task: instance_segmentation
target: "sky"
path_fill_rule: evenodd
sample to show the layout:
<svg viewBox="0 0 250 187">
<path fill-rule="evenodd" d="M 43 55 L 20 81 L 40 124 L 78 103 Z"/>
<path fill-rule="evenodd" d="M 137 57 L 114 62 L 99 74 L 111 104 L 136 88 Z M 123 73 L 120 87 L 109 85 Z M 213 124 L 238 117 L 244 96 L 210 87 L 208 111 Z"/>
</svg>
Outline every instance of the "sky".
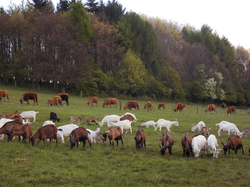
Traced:
<svg viewBox="0 0 250 187">
<path fill-rule="evenodd" d="M 209 26 L 213 29 L 213 33 L 217 33 L 220 37 L 225 36 L 234 47 L 243 46 L 245 49 L 250 50 L 250 19 L 249 21 L 250 15 L 249 10 L 250 4 L 250 0 L 241 0 L 237 1 L 233 0 L 212 0 L 208 1 L 194 0 L 156 0 L 152 1 L 144 0 L 115 0 L 118 2 L 129 12 L 132 11 L 138 14 L 143 14 L 149 17 L 159 18 L 167 21 L 171 21 L 176 23 L 180 26 L 188 24 L 198 30 L 205 24 Z M 20 5 L 23 0 L 0 0 L 0 5 L 7 9 L 10 4 Z M 52 0 L 55 7 L 59 0 Z M 83 4 L 87 2 L 86 0 L 82 0 Z M 103 0 L 104 4 L 108 0 Z"/>
</svg>

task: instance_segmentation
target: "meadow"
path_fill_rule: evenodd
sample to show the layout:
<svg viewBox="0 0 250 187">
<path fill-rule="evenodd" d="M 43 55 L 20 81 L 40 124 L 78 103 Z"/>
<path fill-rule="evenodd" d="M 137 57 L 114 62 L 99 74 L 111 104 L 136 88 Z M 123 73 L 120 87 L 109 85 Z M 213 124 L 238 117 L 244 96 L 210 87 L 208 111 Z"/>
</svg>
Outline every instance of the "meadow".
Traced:
<svg viewBox="0 0 250 187">
<path fill-rule="evenodd" d="M 0 112 L 13 113 L 13 109 L 20 112 L 30 110 L 38 111 L 36 122 L 32 122 L 32 126 L 34 134 L 43 124 L 45 120 L 49 120 L 49 114 L 53 111 L 61 118 L 60 122 L 54 123 L 58 126 L 69 124 L 69 117 L 73 115 L 79 117 L 83 114 L 85 116 L 80 127 L 87 118 L 95 116 L 100 122 L 106 113 L 122 115 L 126 112 L 130 112 L 134 113 L 138 120 L 133 128 L 133 134 L 128 133 L 124 133 L 124 145 L 122 146 L 120 140 L 118 146 L 110 147 L 109 142 L 92 144 L 91 149 L 87 142 L 84 149 L 82 143 L 77 147 L 71 150 L 70 145 L 69 138 L 65 138 L 65 144 L 62 144 L 60 138 L 57 147 L 55 141 L 49 146 L 45 146 L 41 141 L 37 147 L 30 144 L 24 144 L 19 142 L 17 138 L 8 143 L 5 135 L 4 141 L 0 141 L 1 152 L 0 171 L 0 186 L 234 186 L 248 186 L 250 181 L 250 169 L 248 147 L 250 147 L 250 136 L 242 138 L 245 155 L 239 150 L 236 156 L 233 150 L 230 154 L 224 155 L 222 151 L 217 160 L 213 158 L 209 151 L 206 156 L 203 150 L 199 159 L 192 156 L 188 158 L 183 156 L 181 141 L 183 135 L 187 132 L 194 136 L 197 132 L 191 132 L 191 128 L 192 124 L 198 124 L 199 121 L 204 121 L 207 127 L 211 128 L 210 133 L 216 135 L 220 148 L 222 148 L 222 141 L 226 142 L 227 137 L 227 133 L 223 133 L 219 138 L 218 133 L 219 127 L 214 125 L 224 120 L 235 123 L 240 129 L 249 128 L 249 120 L 250 118 L 248 109 L 238 109 L 236 106 L 236 114 L 227 115 L 226 111 L 217 106 L 217 114 L 211 113 L 204 113 L 207 104 L 197 104 L 187 103 L 187 109 L 182 112 L 173 112 L 172 107 L 177 103 L 165 103 L 166 109 L 157 110 L 158 102 L 152 101 L 154 107 L 152 111 L 148 111 L 142 108 L 147 101 L 138 101 L 140 105 L 140 110 L 136 111 L 122 110 L 128 100 L 121 100 L 121 107 L 103 108 L 102 105 L 104 98 L 99 98 L 98 103 L 98 107 L 94 104 L 92 108 L 87 106 L 88 98 L 70 94 L 69 107 L 65 104 L 61 107 L 46 105 L 47 99 L 51 99 L 57 94 L 51 91 L 43 90 L 38 91 L 33 89 L 17 88 L 0 85 L 0 90 L 6 90 L 9 92 L 10 102 L 0 102 Z M 160 133 L 158 129 L 155 133 L 153 127 L 142 127 L 146 133 L 146 148 L 136 150 L 134 137 L 136 130 L 140 127 L 141 123 L 151 120 L 156 121 L 161 118 L 173 121 L 176 119 L 179 121 L 179 127 L 173 126 L 170 133 L 174 138 L 173 153 L 170 157 L 169 153 L 161 157 L 159 143 L 163 132 L 168 132 L 164 127 Z M 34 105 L 32 100 L 28 106 L 25 102 L 22 106 L 19 101 L 24 92 L 30 92 L 33 91 L 38 92 L 38 105 Z M 94 124 L 83 127 L 95 130 L 98 126 Z M 102 132 L 108 129 L 106 123 L 101 129 Z"/>
</svg>

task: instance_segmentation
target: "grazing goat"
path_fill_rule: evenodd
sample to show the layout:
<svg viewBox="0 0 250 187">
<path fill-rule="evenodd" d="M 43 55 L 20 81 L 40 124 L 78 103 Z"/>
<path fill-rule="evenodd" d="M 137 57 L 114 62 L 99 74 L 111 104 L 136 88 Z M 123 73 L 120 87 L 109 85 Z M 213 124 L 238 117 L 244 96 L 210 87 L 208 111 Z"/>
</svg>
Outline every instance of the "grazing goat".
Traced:
<svg viewBox="0 0 250 187">
<path fill-rule="evenodd" d="M 73 122 L 77 122 L 79 126 L 82 119 L 84 119 L 84 115 L 81 115 L 81 117 L 77 117 L 73 116 L 70 117 L 70 123 L 73 124 Z"/>
<path fill-rule="evenodd" d="M 134 120 L 135 123 L 137 121 L 137 119 L 134 114 L 130 113 L 131 112 L 127 112 L 122 116 L 128 115 L 128 114 L 133 116 Z"/>
<path fill-rule="evenodd" d="M 136 132 L 134 139 L 135 139 L 136 145 L 136 149 L 139 148 L 137 149 L 143 148 L 143 143 L 145 148 L 146 146 L 146 141 L 145 134 L 144 130 L 139 128 Z"/>
<path fill-rule="evenodd" d="M 110 106 L 110 109 L 112 104 L 116 106 L 114 107 L 117 108 L 117 99 L 115 98 L 105 98 L 103 105 L 103 109 L 107 104 L 107 107 Z"/>
<path fill-rule="evenodd" d="M 228 151 L 230 155 L 230 149 L 235 150 L 235 154 L 237 154 L 237 150 L 240 149 L 242 149 L 242 153 L 244 154 L 243 145 L 242 146 L 242 141 L 241 137 L 237 135 L 233 135 L 233 136 L 228 137 L 226 144 L 225 144 L 222 142 L 223 147 L 224 151 L 224 155 L 226 155 L 227 151 Z"/>
<path fill-rule="evenodd" d="M 192 142 L 192 148 L 196 158 L 200 156 L 201 152 L 201 150 L 205 150 L 205 155 L 207 154 L 206 149 L 207 146 L 206 145 L 207 141 L 206 143 L 206 139 L 204 135 L 199 135 L 195 137 L 193 137 Z"/>
<path fill-rule="evenodd" d="M 206 127 L 202 127 L 200 131 L 200 134 L 209 136 L 209 129 Z"/>
<path fill-rule="evenodd" d="M 114 142 L 116 139 L 117 143 L 117 147 L 118 145 L 118 140 L 121 140 L 122 142 L 122 147 L 123 145 L 123 136 L 122 131 L 120 127 L 114 127 L 110 128 L 106 131 L 103 133 L 100 134 L 104 137 L 104 141 L 108 140 L 107 139 L 108 136 L 110 142 L 110 146 L 111 146 L 111 142 L 112 140 L 112 144 L 114 148 Z"/>
<path fill-rule="evenodd" d="M 98 134 L 99 136 L 100 128 L 96 128 L 96 130 L 94 131 L 89 129 L 85 129 L 89 132 L 89 136 L 88 134 L 90 141 L 91 139 L 91 143 L 94 143 L 92 142 L 96 143 L 97 138 Z"/>
<path fill-rule="evenodd" d="M 9 119 L 1 118 L 0 121 L 0 128 L 6 123 L 12 121 L 14 121 L 14 119 Z M 0 140 L 3 140 L 4 138 L 4 134 L 0 134 Z"/>
<path fill-rule="evenodd" d="M 12 131 L 15 130 L 21 129 L 24 125 L 23 125 L 22 121 L 8 121 L 10 122 L 6 122 L 0 129 L 0 134 L 6 134 L 8 136 L 8 142 L 10 138 L 9 137 L 10 137 L 11 129 L 12 127 Z M 20 138 L 19 136 L 19 140 L 20 142 Z"/>
<path fill-rule="evenodd" d="M 34 106 L 36 102 L 38 106 L 38 96 L 36 92 L 27 92 L 29 93 L 24 93 L 22 98 L 20 100 L 21 104 L 23 104 L 23 101 L 27 101 L 27 104 L 29 104 L 29 100 L 34 100 Z"/>
<path fill-rule="evenodd" d="M 149 101 L 145 104 L 144 109 L 147 109 L 152 110 L 153 109 L 153 105 L 151 101 Z"/>
<path fill-rule="evenodd" d="M 4 101 L 5 103 L 7 97 L 8 101 L 11 101 L 9 100 L 8 91 L 4 90 L 0 90 L 0 99 L 2 102 L 2 97 L 4 97 Z"/>
<path fill-rule="evenodd" d="M 15 111 L 15 112 L 9 115 L 9 119 L 13 119 L 17 121 L 22 121 L 22 118 L 18 112 L 19 111 Z"/>
<path fill-rule="evenodd" d="M 167 128 L 167 129 L 170 133 L 170 130 L 173 125 L 178 126 L 179 126 L 177 119 L 175 120 L 177 121 L 171 121 L 163 119 L 159 119 L 156 123 L 157 127 L 156 125 L 155 132 L 158 128 L 161 133 L 161 130 L 163 127 Z"/>
<path fill-rule="evenodd" d="M 234 115 L 236 111 L 235 106 L 230 106 L 227 111 L 227 114 L 231 114 L 234 113 Z"/>
<path fill-rule="evenodd" d="M 165 109 L 165 104 L 161 103 L 159 105 L 158 103 L 158 108 L 160 111 L 161 108 Z"/>
<path fill-rule="evenodd" d="M 174 141 L 171 135 L 170 135 L 166 132 L 162 134 L 161 143 L 159 143 L 159 145 L 161 149 L 161 151 L 160 151 L 162 156 L 164 156 L 166 153 L 166 149 L 168 148 L 170 156 L 171 154 L 172 156 L 172 147 L 174 143 Z"/>
<path fill-rule="evenodd" d="M 221 122 L 215 125 L 215 126 L 219 126 L 221 128 L 218 131 L 218 136 L 221 136 L 221 133 L 224 132 L 228 132 L 228 136 L 230 136 L 230 133 L 234 133 L 240 136 L 241 137 L 242 137 L 242 133 L 239 130 L 235 124 L 227 121 L 221 121 Z"/>
<path fill-rule="evenodd" d="M 146 126 L 147 129 L 150 125 L 151 126 L 155 128 L 155 126 L 156 122 L 152 120 L 148 121 L 144 123 L 141 123 L 141 126 Z"/>
<path fill-rule="evenodd" d="M 195 127 L 193 123 L 191 129 L 192 133 L 193 131 L 194 133 L 197 128 L 199 132 L 201 131 L 202 127 L 205 127 L 205 123 L 202 121 L 200 121 Z"/>
<path fill-rule="evenodd" d="M 239 131 L 243 134 L 241 135 L 245 135 L 246 138 L 248 133 L 249 135 L 250 133 L 250 128 L 246 128 L 248 129 L 239 129 Z"/>
<path fill-rule="evenodd" d="M 98 98 L 96 97 L 90 97 L 87 104 L 89 105 L 87 106 L 92 105 L 95 103 L 96 103 L 97 108 L 98 106 Z"/>
<path fill-rule="evenodd" d="M 10 114 L 4 112 L 0 115 L 3 116 L 0 118 L 9 118 Z"/>
<path fill-rule="evenodd" d="M 77 145 L 77 149 L 78 147 L 78 145 L 81 140 L 83 143 L 83 147 L 85 147 L 85 143 L 87 139 L 90 145 L 91 148 L 91 142 L 89 138 L 89 134 L 90 134 L 84 127 L 80 127 L 75 129 L 70 133 L 70 138 L 71 148 L 72 150 L 75 146 L 76 143 Z"/>
<path fill-rule="evenodd" d="M 205 111 L 206 114 L 208 110 L 210 113 L 211 113 L 213 110 L 215 114 L 216 112 L 216 108 L 214 104 L 209 104 L 211 105 L 208 105 Z"/>
<path fill-rule="evenodd" d="M 108 115 L 104 117 L 100 123 L 99 121 L 99 126 L 102 127 L 105 122 L 106 122 L 108 126 L 109 122 L 116 122 L 120 121 L 120 116 L 116 115 Z"/>
<path fill-rule="evenodd" d="M 94 117 L 89 117 L 91 118 L 88 118 L 84 124 L 85 125 L 89 124 L 90 126 L 93 121 L 96 125 L 98 125 L 98 121 L 97 123 L 98 118 Z"/>
<path fill-rule="evenodd" d="M 127 120 L 135 122 L 136 121 L 134 117 L 130 114 L 125 114 L 127 115 L 123 115 L 120 119 L 120 121 Z"/>
<path fill-rule="evenodd" d="M 136 101 L 128 101 L 125 106 L 124 109 L 124 110 L 128 109 L 132 110 L 130 109 L 135 108 L 137 110 L 138 109 L 139 111 L 139 103 Z"/>
<path fill-rule="evenodd" d="M 36 114 L 40 112 L 30 111 L 24 111 L 21 113 L 20 114 L 21 117 L 26 119 L 27 118 L 33 118 L 33 122 L 37 121 L 36 120 Z"/>
<path fill-rule="evenodd" d="M 192 147 L 192 137 L 189 133 L 185 133 L 182 138 L 181 142 L 183 150 L 183 156 L 187 155 L 187 157 L 189 157 L 191 152 L 193 156 Z"/>
<path fill-rule="evenodd" d="M 58 129 L 57 133 L 57 137 L 60 138 L 61 138 L 61 143 L 65 143 L 64 141 L 64 137 L 69 137 L 71 132 L 75 129 L 79 127 L 78 125 L 73 124 L 70 124 L 66 125 L 60 126 L 56 129 Z"/>
<path fill-rule="evenodd" d="M 208 146 L 211 154 L 213 154 L 213 157 L 218 158 L 219 152 L 220 154 L 221 149 L 219 149 L 218 143 L 216 138 L 215 135 L 212 134 L 208 137 L 207 142 Z"/>
<path fill-rule="evenodd" d="M 26 139 L 29 138 L 29 141 L 32 135 L 33 135 L 33 131 L 30 123 L 26 123 L 21 129 L 15 130 L 14 131 L 14 126 L 11 127 L 10 132 L 9 141 L 11 141 L 11 140 L 14 136 L 18 135 L 23 137 L 23 141 L 26 145 L 27 143 Z"/>
<path fill-rule="evenodd" d="M 108 127 L 110 127 L 119 126 L 121 129 L 123 134 L 123 130 L 127 131 L 126 132 L 126 134 L 129 129 L 132 135 L 132 124 L 134 123 L 128 120 L 122 120 L 124 121 L 118 121 L 117 123 L 111 122 L 109 122 Z"/>
<path fill-rule="evenodd" d="M 53 122 L 57 121 L 60 122 L 60 118 L 58 117 L 56 113 L 52 112 L 50 114 L 50 120 L 53 120 Z"/>
<path fill-rule="evenodd" d="M 42 139 L 44 143 L 45 146 L 46 144 L 45 139 L 50 139 L 50 141 L 49 145 L 51 145 L 51 143 L 52 139 L 56 139 L 56 146 L 58 143 L 57 134 L 57 130 L 58 130 L 56 126 L 53 124 L 50 124 L 43 126 L 38 129 L 38 130 L 30 139 L 32 143 L 32 147 L 33 146 L 35 145 L 35 141 L 38 137 L 39 139 L 36 145 L 37 147 L 39 143 Z"/>
</svg>

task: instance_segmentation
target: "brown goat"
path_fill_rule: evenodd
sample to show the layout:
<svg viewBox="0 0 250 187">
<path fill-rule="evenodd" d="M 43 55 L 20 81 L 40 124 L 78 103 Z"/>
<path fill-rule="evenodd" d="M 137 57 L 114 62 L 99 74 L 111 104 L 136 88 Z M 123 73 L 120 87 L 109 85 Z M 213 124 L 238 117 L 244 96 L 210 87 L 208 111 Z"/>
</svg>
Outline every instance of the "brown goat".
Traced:
<svg viewBox="0 0 250 187">
<path fill-rule="evenodd" d="M 129 114 L 127 114 L 123 116 L 120 118 L 120 121 L 127 120 L 135 122 L 135 120 L 133 116 Z M 134 122 L 133 124 L 130 124 L 134 126 Z"/>
<path fill-rule="evenodd" d="M 139 148 L 143 148 L 143 143 L 146 148 L 146 141 L 145 134 L 144 130 L 139 128 L 136 132 L 134 139 L 135 139 L 136 144 L 136 148 L 141 149 Z"/>
<path fill-rule="evenodd" d="M 227 141 L 228 142 L 224 145 L 223 141 L 222 143 L 224 151 L 224 155 L 226 155 L 227 151 L 228 151 L 230 155 L 230 149 L 235 150 L 235 154 L 237 154 L 237 150 L 240 149 L 242 149 L 242 153 L 244 154 L 244 152 L 241 138 L 239 137 L 241 136 L 235 135 L 228 137 Z"/>
<path fill-rule="evenodd" d="M 14 136 L 18 135 L 23 137 L 23 142 L 27 144 L 27 143 L 26 139 L 31 137 L 33 133 L 33 131 L 30 123 L 26 123 L 28 124 L 25 124 L 22 128 L 17 130 L 13 130 L 13 128 L 14 126 L 11 127 L 10 131 L 9 142 Z"/>
<path fill-rule="evenodd" d="M 44 144 L 45 146 L 46 144 L 45 140 L 47 139 L 50 139 L 50 141 L 49 145 L 51 145 L 51 143 L 52 139 L 56 139 L 56 146 L 58 143 L 57 134 L 57 130 L 58 130 L 56 126 L 54 124 L 51 124 L 44 126 L 40 128 L 39 129 L 30 139 L 32 143 L 32 147 L 33 145 L 34 147 L 35 141 L 38 137 L 39 139 L 36 146 L 38 145 L 41 140 L 43 140 Z"/>
<path fill-rule="evenodd" d="M 209 129 L 206 127 L 202 127 L 200 131 L 200 134 L 209 136 Z"/>
<path fill-rule="evenodd" d="M 84 119 L 84 115 L 81 115 L 81 117 L 71 116 L 70 118 L 70 122 L 71 124 L 76 121 L 78 124 L 79 126 L 82 119 Z"/>
<path fill-rule="evenodd" d="M 92 122 L 95 122 L 96 125 L 98 125 L 98 121 L 97 123 L 98 118 L 94 117 L 89 117 L 91 118 L 88 118 L 84 124 L 85 125 L 90 124 L 90 126 Z"/>
<path fill-rule="evenodd" d="M 192 148 L 191 143 L 192 145 L 192 137 L 189 133 L 185 133 L 182 138 L 181 142 L 183 149 L 183 156 L 187 155 L 188 158 L 190 156 L 190 152 L 191 152 L 193 156 Z"/>
<path fill-rule="evenodd" d="M 18 111 L 15 111 L 15 112 L 9 115 L 9 119 L 13 119 L 17 121 L 22 121 L 22 117 L 19 115 Z"/>
<path fill-rule="evenodd" d="M 23 123 L 20 121 L 10 121 L 12 122 L 8 122 L 3 125 L 0 129 L 0 134 L 6 134 L 8 137 L 8 142 L 10 139 L 11 128 L 13 130 L 11 131 L 20 129 L 24 126 Z M 20 142 L 20 138 L 19 136 L 19 140 Z"/>
<path fill-rule="evenodd" d="M 160 110 L 161 108 L 165 109 L 165 104 L 161 103 L 158 105 L 158 109 Z"/>
<path fill-rule="evenodd" d="M 169 154 L 172 155 L 172 147 L 174 143 L 174 141 L 171 135 L 170 135 L 166 132 L 162 134 L 161 143 L 159 143 L 159 145 L 161 149 L 161 151 L 160 151 L 162 156 L 164 156 L 166 152 L 167 147 L 169 150 Z"/>
<path fill-rule="evenodd" d="M 76 143 L 77 145 L 77 149 L 78 147 L 78 145 L 81 140 L 83 143 L 83 147 L 85 147 L 86 140 L 88 140 L 88 141 L 90 145 L 91 148 L 91 141 L 88 136 L 88 134 L 90 134 L 84 127 L 80 127 L 75 129 L 70 133 L 70 138 L 71 148 L 72 150 L 75 146 Z"/>
<path fill-rule="evenodd" d="M 114 148 L 114 142 L 116 139 L 117 143 L 117 147 L 118 145 L 118 140 L 121 140 L 122 142 L 122 147 L 123 145 L 123 136 L 122 131 L 120 127 L 111 127 L 113 128 L 109 128 L 108 130 L 101 134 L 102 135 L 103 135 L 105 141 L 106 141 L 108 136 L 110 143 L 110 147 L 111 145 L 111 141 L 112 139 L 112 144 Z"/>
<path fill-rule="evenodd" d="M 9 118 L 10 114 L 4 112 L 1 114 L 2 118 Z"/>
</svg>

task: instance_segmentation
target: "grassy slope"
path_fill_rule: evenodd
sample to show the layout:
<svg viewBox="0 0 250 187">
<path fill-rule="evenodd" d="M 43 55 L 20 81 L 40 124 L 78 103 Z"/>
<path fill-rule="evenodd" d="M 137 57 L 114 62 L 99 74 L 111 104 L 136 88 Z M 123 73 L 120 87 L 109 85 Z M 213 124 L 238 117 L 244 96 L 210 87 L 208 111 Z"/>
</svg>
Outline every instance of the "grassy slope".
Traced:
<svg viewBox="0 0 250 187">
<path fill-rule="evenodd" d="M 217 106 L 218 114 L 205 114 L 204 111 L 206 106 L 189 104 L 184 112 L 172 112 L 172 107 L 175 103 L 166 103 L 166 110 L 157 110 L 158 103 L 153 102 L 154 107 L 153 111 L 148 112 L 142 108 L 147 101 L 138 101 L 141 107 L 140 111 L 132 110 L 138 120 L 133 128 L 133 134 L 124 134 L 124 146 L 121 146 L 120 141 L 118 147 L 110 147 L 109 142 L 93 144 L 91 149 L 87 143 L 84 149 L 80 143 L 79 148 L 70 149 L 69 138 L 65 139 L 65 144 L 59 143 L 57 147 L 54 142 L 48 147 L 41 142 L 38 147 L 34 147 L 30 144 L 26 145 L 18 142 L 18 138 L 8 143 L 6 138 L 0 142 L 1 149 L 0 176 L 0 186 L 74 186 L 78 185 L 85 186 L 162 186 L 170 185 L 177 186 L 230 186 L 233 184 L 247 186 L 250 181 L 250 173 L 249 156 L 247 150 L 250 142 L 249 137 L 243 137 L 244 155 L 239 150 L 236 156 L 232 150 L 230 155 L 220 154 L 218 159 L 214 159 L 211 155 L 205 155 L 203 151 L 201 155 L 197 160 L 193 157 L 187 158 L 182 156 L 181 138 L 187 131 L 193 135 L 197 133 L 190 132 L 191 127 L 193 123 L 197 124 L 201 120 L 205 122 L 206 126 L 211 128 L 210 133 L 215 134 L 221 147 L 222 140 L 226 141 L 227 137 L 225 132 L 220 138 L 216 135 L 219 128 L 214 125 L 222 120 L 226 120 L 235 123 L 240 128 L 249 128 L 249 115 L 247 115 L 247 111 L 238 109 L 235 115 L 226 115 L 225 111 Z M 52 111 L 56 112 L 61 118 L 60 123 L 56 123 L 57 126 L 68 124 L 70 115 L 80 116 L 84 113 L 86 119 L 93 116 L 97 116 L 100 121 L 107 112 L 120 115 L 124 114 L 126 111 L 113 108 L 102 108 L 103 98 L 99 98 L 99 107 L 94 106 L 91 110 L 86 104 L 88 99 L 70 95 L 70 106 L 56 107 L 50 107 L 46 106 L 47 99 L 51 99 L 57 94 L 50 92 L 43 91 L 37 92 L 39 105 L 35 106 L 31 100 L 31 105 L 21 105 L 19 101 L 23 93 L 37 90 L 0 86 L 0 90 L 7 89 L 10 97 L 10 102 L 4 102 L 0 103 L 0 112 L 12 113 L 12 109 L 16 109 L 20 112 L 28 110 L 40 111 L 37 115 L 37 122 L 32 123 L 33 131 L 36 132 L 42 125 L 45 120 L 49 120 L 49 113 Z M 141 123 L 149 120 L 153 120 L 157 121 L 160 117 L 169 120 L 178 119 L 180 127 L 172 126 L 170 134 L 174 137 L 173 156 L 167 154 L 163 158 L 160 154 L 159 142 L 161 138 L 162 132 L 166 132 L 166 129 L 155 132 L 153 128 L 143 128 L 146 133 L 146 149 L 136 150 L 135 147 L 134 135 Z M 94 130 L 97 126 L 95 125 L 85 127 Z M 106 124 L 100 131 L 102 132 L 107 129 Z M 127 101 L 122 100 L 122 108 Z"/>
</svg>

